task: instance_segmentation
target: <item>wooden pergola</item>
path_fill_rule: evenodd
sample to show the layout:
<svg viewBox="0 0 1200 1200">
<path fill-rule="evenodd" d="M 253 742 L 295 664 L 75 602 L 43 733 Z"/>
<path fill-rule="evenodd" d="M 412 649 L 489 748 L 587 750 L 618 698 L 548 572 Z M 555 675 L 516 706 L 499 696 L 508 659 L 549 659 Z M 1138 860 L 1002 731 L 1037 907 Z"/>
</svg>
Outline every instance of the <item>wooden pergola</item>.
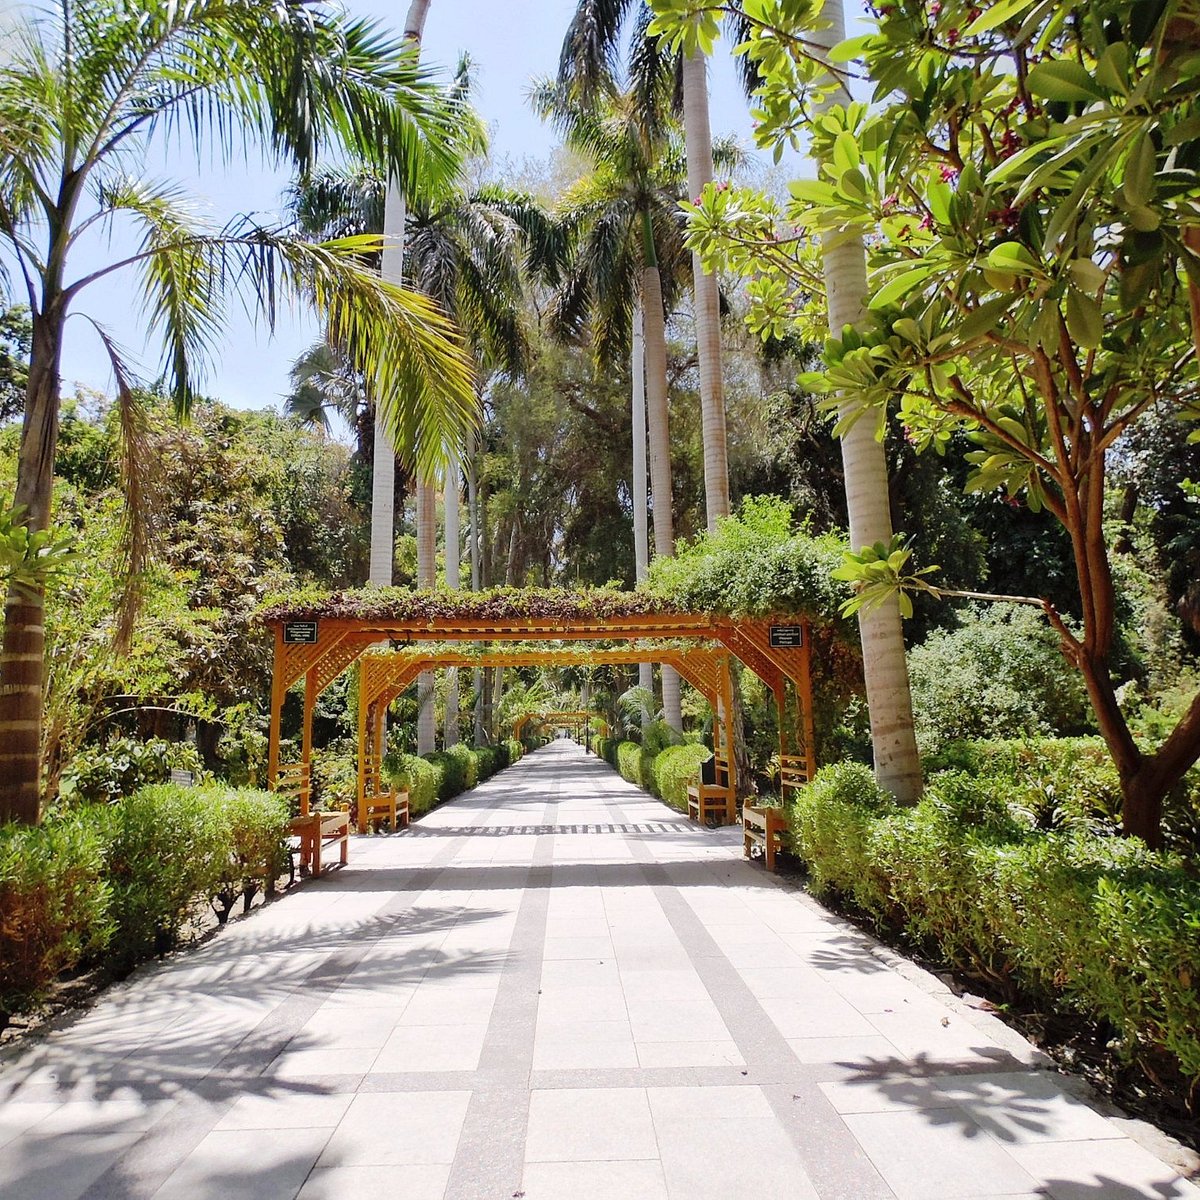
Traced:
<svg viewBox="0 0 1200 1200">
<path fill-rule="evenodd" d="M 815 770 L 810 626 L 806 616 L 750 618 L 668 610 L 635 594 L 601 593 L 602 604 L 587 593 L 554 595 L 553 611 L 536 616 L 515 592 L 498 598 L 490 593 L 452 593 L 452 602 L 439 593 L 423 612 L 420 593 L 378 593 L 278 604 L 263 615 L 275 638 L 268 771 L 271 788 L 283 778 L 297 780 L 302 813 L 308 811 L 313 709 L 318 696 L 347 668 L 361 659 L 359 695 L 359 787 L 379 779 L 385 709 L 422 671 L 447 667 L 478 667 L 592 665 L 655 662 L 671 666 L 707 699 L 714 713 L 714 748 L 733 761 L 731 655 L 763 679 L 777 703 L 784 785 L 794 787 L 810 779 Z M 304 689 L 300 763 L 280 767 L 281 710 L 287 691 L 303 679 Z M 453 652 L 444 643 L 487 644 L 483 653 Z M 545 649 L 495 647 L 494 643 L 549 643 Z M 570 648 L 569 643 L 624 642 L 620 647 Z"/>
</svg>

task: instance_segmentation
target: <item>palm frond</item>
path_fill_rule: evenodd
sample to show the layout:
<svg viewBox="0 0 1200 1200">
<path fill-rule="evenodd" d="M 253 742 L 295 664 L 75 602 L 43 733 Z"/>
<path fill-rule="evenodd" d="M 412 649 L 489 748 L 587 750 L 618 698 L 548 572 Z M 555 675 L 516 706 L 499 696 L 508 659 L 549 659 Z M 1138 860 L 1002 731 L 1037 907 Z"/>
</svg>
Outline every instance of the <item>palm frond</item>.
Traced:
<svg viewBox="0 0 1200 1200">
<path fill-rule="evenodd" d="M 132 376 L 117 345 L 104 327 L 93 321 L 112 368 L 117 395 L 119 466 L 119 484 L 124 501 L 120 542 L 116 571 L 121 583 L 116 609 L 112 645 L 114 652 L 120 655 L 128 653 L 144 597 L 144 585 L 153 550 L 153 514 L 160 509 L 160 473 L 150 440 L 148 415 L 132 384 Z"/>
<path fill-rule="evenodd" d="M 557 80 L 562 89 L 580 98 L 618 89 L 621 81 L 619 77 L 621 37 L 632 6 L 642 7 L 642 0 L 578 0 L 560 52 Z"/>
</svg>

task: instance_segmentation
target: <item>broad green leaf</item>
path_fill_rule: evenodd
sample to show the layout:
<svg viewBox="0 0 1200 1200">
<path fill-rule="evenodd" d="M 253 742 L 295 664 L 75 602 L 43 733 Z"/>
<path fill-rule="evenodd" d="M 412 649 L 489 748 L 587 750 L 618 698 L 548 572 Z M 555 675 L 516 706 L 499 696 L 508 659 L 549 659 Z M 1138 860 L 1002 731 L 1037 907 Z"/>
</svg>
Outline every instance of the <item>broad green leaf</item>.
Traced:
<svg viewBox="0 0 1200 1200">
<path fill-rule="evenodd" d="M 869 304 L 870 309 L 880 309 L 886 307 L 917 289 L 927 279 L 933 268 L 929 266 L 922 266 L 895 277 L 882 287 L 871 297 Z"/>
<path fill-rule="evenodd" d="M 1024 245 L 1018 242 L 1010 241 L 1002 243 L 991 250 L 987 259 L 987 267 L 999 272 L 1020 275 L 1040 273 L 1041 265 Z"/>
<path fill-rule="evenodd" d="M 1126 160 L 1122 188 L 1122 192 L 1127 205 L 1130 210 L 1144 207 L 1154 198 L 1155 189 L 1156 152 L 1149 134 L 1143 134 L 1133 145 Z"/>
<path fill-rule="evenodd" d="M 1106 99 L 1107 94 L 1101 85 L 1082 65 L 1065 59 L 1040 62 L 1030 70 L 1027 81 L 1030 92 L 1040 98 L 1055 101 L 1090 101 Z"/>
<path fill-rule="evenodd" d="M 1094 298 L 1074 288 L 1069 288 L 1066 297 L 1066 319 L 1068 329 L 1073 339 L 1084 349 L 1094 349 L 1099 345 L 1104 333 L 1104 323 L 1101 308 Z"/>
<path fill-rule="evenodd" d="M 870 34 L 847 39 L 837 44 L 829 51 L 828 58 L 831 63 L 843 63 L 851 61 L 859 57 L 870 44 L 876 39 L 876 35 Z"/>
<path fill-rule="evenodd" d="M 962 343 L 967 343 L 995 329 L 1003 315 L 1011 308 L 1017 297 L 1010 294 L 988 301 L 965 318 L 959 327 L 959 336 Z"/>
<path fill-rule="evenodd" d="M 1104 286 L 1106 277 L 1104 270 L 1090 259 L 1075 258 L 1068 263 L 1068 269 L 1076 286 L 1084 292 L 1094 293 Z"/>
<path fill-rule="evenodd" d="M 993 29 L 1021 13 L 1030 6 L 1031 0 L 1001 0 L 984 11 L 962 31 L 965 36 L 975 36 Z"/>
</svg>

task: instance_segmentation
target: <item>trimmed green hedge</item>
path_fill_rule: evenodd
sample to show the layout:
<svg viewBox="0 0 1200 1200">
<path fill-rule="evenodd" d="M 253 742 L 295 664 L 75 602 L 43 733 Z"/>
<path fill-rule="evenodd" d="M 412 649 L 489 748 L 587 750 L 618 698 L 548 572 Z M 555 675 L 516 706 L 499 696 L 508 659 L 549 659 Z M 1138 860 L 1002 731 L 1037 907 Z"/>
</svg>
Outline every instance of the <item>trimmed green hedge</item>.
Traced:
<svg viewBox="0 0 1200 1200">
<path fill-rule="evenodd" d="M 656 793 L 664 802 L 683 812 L 687 811 L 687 787 L 698 782 L 701 765 L 712 757 L 712 752 L 704 745 L 691 743 L 667 747 L 654 758 L 652 767 L 656 788 Z"/>
<path fill-rule="evenodd" d="M 399 752 L 389 752 L 384 758 L 382 763 L 383 773 L 388 782 L 397 787 L 407 787 L 409 792 L 409 811 L 413 818 L 428 811 L 438 803 L 443 771 L 441 766 L 418 756 Z"/>
<path fill-rule="evenodd" d="M 655 756 L 638 743 L 627 741 L 617 745 L 617 769 L 626 780 L 647 791 L 654 793 L 653 765 Z"/>
<path fill-rule="evenodd" d="M 877 786 L 867 767 L 840 764 L 822 769 L 793 807 L 793 849 L 809 864 L 814 891 L 844 896 L 882 923 L 907 930 L 969 975 L 1111 1023 L 1129 1056 L 1148 1045 L 1170 1053 L 1187 1076 L 1200 1077 L 1200 884 L 1178 856 L 1150 851 L 1139 841 L 1075 831 L 1055 832 L 1034 828 L 1022 808 L 1008 804 L 1009 781 L 949 771 L 933 778 L 919 806 L 899 809 Z"/>
</svg>

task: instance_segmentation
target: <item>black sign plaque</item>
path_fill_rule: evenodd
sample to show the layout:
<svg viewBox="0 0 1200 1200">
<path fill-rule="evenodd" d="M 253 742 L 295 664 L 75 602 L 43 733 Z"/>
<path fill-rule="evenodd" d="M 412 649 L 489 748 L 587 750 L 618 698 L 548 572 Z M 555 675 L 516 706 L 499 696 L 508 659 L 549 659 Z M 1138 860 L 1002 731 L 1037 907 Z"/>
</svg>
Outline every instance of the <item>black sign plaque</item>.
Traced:
<svg viewBox="0 0 1200 1200">
<path fill-rule="evenodd" d="M 288 644 L 316 644 L 318 640 L 318 623 L 315 619 L 308 621 L 291 621 L 283 623 L 283 643 Z"/>
<path fill-rule="evenodd" d="M 803 626 L 798 624 L 790 625 L 771 624 L 769 632 L 769 646 L 776 648 L 796 648 L 803 646 Z"/>
</svg>

